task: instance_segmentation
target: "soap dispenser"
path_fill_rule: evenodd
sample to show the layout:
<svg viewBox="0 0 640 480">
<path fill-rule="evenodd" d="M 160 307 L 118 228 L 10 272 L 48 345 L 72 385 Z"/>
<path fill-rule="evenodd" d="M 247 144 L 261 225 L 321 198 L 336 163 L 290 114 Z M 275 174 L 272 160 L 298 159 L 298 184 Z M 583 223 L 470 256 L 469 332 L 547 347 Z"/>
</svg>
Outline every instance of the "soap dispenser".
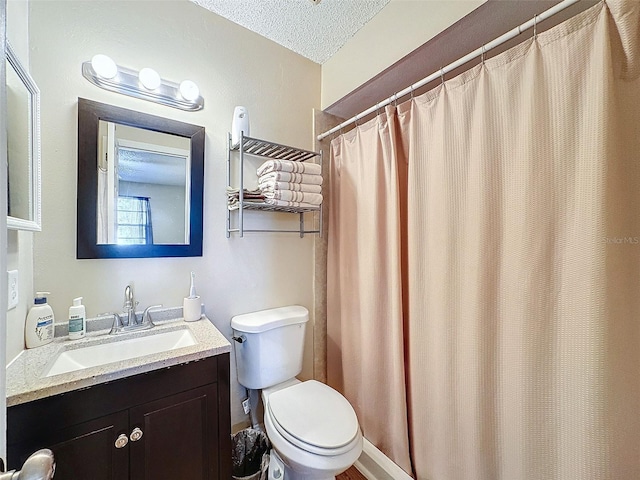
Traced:
<svg viewBox="0 0 640 480">
<path fill-rule="evenodd" d="M 46 296 L 50 292 L 37 292 L 35 297 L 34 304 L 29 311 L 25 325 L 25 342 L 27 348 L 32 348 L 44 345 L 50 343 L 54 337 L 54 314 L 50 305 L 48 305 Z"/>
<path fill-rule="evenodd" d="M 84 337 L 86 332 L 86 316 L 85 307 L 82 303 L 82 297 L 73 298 L 73 304 L 69 309 L 69 339 L 79 339 Z"/>
</svg>

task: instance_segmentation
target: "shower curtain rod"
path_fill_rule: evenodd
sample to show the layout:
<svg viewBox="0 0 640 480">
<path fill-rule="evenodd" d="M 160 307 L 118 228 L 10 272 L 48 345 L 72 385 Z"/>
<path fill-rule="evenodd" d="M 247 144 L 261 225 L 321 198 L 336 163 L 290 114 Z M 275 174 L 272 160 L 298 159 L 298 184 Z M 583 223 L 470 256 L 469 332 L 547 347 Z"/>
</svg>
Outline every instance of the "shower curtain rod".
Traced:
<svg viewBox="0 0 640 480">
<path fill-rule="evenodd" d="M 534 36 L 537 23 L 546 19 L 566 9 L 581 0 L 565 0 L 536 16 L 532 19 L 516 27 L 490 42 L 428 76 L 364 111 L 345 121 L 325 132 L 318 135 L 317 140 L 319 141 L 366 116 L 372 113 L 423 86 L 430 82 L 442 77 L 447 73 L 484 54 L 511 39 L 519 35 L 524 31 L 534 26 Z"/>
</svg>

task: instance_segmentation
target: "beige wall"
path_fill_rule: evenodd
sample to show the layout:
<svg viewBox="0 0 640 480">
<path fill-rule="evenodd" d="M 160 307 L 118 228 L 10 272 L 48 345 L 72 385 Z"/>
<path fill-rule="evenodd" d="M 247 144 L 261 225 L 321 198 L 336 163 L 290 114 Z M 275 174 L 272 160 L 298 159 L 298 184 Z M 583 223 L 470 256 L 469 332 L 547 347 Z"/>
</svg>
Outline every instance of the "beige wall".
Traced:
<svg viewBox="0 0 640 480">
<path fill-rule="evenodd" d="M 373 19 L 359 30 L 341 49 L 322 65 L 322 109 L 325 109 L 411 52 L 482 4 L 485 0 L 391 0 Z"/>
<path fill-rule="evenodd" d="M 35 288 L 52 291 L 50 298 L 57 320 L 64 320 L 73 297 L 84 296 L 88 316 L 122 308 L 124 286 L 132 282 L 141 307 L 159 303 L 176 307 L 188 293 L 189 271 L 196 271 L 196 287 L 206 306 L 206 313 L 226 336 L 230 336 L 230 318 L 236 314 L 295 303 L 313 309 L 313 238 L 287 234 L 257 234 L 227 239 L 225 235 L 225 146 L 235 104 L 249 108 L 252 135 L 306 148 L 312 148 L 312 110 L 320 104 L 320 66 L 185 0 L 153 3 L 134 1 L 93 1 L 55 2 L 32 0 L 30 12 L 32 73 L 42 92 L 43 231 L 35 236 Z M 206 127 L 205 163 L 204 257 L 188 258 L 75 260 L 77 97 L 82 97 Z M 200 112 L 185 112 L 101 90 L 81 77 L 81 63 L 97 53 L 109 54 L 120 65 L 136 69 L 151 65 L 167 80 L 178 81 L 189 77 L 199 85 L 206 107 Z M 232 380 L 232 423 L 244 421 L 239 402 L 244 391 Z M 311 343 L 313 328 L 309 328 L 303 377 L 311 377 L 313 353 Z M 246 215 L 260 227 L 271 226 L 273 215 Z M 283 220 L 295 229 L 298 217 Z M 235 380 L 235 366 L 232 362 L 232 376 Z"/>
<path fill-rule="evenodd" d="M 20 58 L 24 65 L 28 67 L 29 61 L 29 39 L 28 16 L 29 3 L 25 0 L 7 0 L 7 39 L 16 53 Z"/>
<path fill-rule="evenodd" d="M 7 312 L 7 324 L 6 357 L 7 363 L 20 353 L 24 347 L 24 323 L 29 305 L 33 302 L 33 239 L 35 234 L 31 232 L 9 230 L 7 236 L 7 270 L 18 270 L 19 278 L 19 303 L 17 307 Z M 11 44 L 19 60 L 25 68 L 29 70 L 29 53 L 28 2 L 21 0 L 7 0 L 7 39 Z"/>
</svg>

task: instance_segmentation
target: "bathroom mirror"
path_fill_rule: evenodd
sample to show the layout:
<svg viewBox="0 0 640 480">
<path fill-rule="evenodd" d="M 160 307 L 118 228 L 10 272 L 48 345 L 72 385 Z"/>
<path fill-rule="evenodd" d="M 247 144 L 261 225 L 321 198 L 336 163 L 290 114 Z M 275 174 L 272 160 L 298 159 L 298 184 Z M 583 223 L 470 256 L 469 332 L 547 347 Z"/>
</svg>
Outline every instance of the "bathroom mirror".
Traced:
<svg viewBox="0 0 640 480">
<path fill-rule="evenodd" d="M 78 172 L 77 217 L 77 258 L 124 258 L 202 256 L 202 246 L 204 139 L 204 127 L 197 126 L 108 105 L 80 98 L 78 102 Z"/>
<path fill-rule="evenodd" d="M 6 72 L 7 114 L 7 203 L 8 207 L 7 227 L 11 229 L 41 231 L 40 158 L 40 116 L 39 89 L 19 60 L 11 46 L 7 43 Z"/>
</svg>

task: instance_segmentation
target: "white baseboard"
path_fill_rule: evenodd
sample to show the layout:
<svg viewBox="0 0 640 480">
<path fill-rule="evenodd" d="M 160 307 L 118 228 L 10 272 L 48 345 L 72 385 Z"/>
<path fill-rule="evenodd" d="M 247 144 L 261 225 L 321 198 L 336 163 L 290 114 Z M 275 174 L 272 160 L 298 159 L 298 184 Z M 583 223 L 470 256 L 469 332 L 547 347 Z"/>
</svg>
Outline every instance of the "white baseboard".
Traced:
<svg viewBox="0 0 640 480">
<path fill-rule="evenodd" d="M 363 441 L 363 451 L 361 455 L 354 465 L 368 480 L 412 480 L 414 479 L 392 461 L 365 438 Z"/>
</svg>

